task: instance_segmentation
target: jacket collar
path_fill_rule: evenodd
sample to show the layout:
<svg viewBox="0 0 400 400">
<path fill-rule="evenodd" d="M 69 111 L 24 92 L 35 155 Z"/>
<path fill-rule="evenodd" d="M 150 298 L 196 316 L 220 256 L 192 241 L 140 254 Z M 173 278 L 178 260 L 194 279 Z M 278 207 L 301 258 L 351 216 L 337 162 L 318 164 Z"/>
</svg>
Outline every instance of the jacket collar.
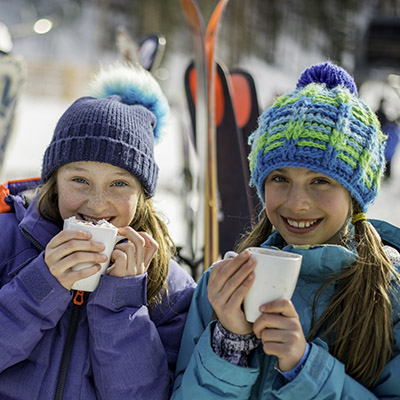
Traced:
<svg viewBox="0 0 400 400">
<path fill-rule="evenodd" d="M 286 245 L 282 237 L 278 231 L 274 231 L 269 237 L 261 246 L 278 248 L 282 250 L 300 254 L 303 256 L 300 276 L 326 277 L 326 274 L 334 274 L 338 273 L 345 267 L 355 262 L 357 257 L 357 253 L 354 246 L 350 249 L 337 245 L 325 245 L 303 246 Z M 373 219 L 367 220 L 372 224 L 381 238 L 383 243 L 395 248 L 400 252 L 400 230 L 399 228 L 384 221 Z M 353 232 L 353 226 L 349 226 L 350 236 Z"/>
<path fill-rule="evenodd" d="M 355 262 L 357 258 L 356 252 L 339 245 L 322 245 L 304 246 L 286 245 L 281 235 L 275 230 L 269 237 L 260 247 L 264 247 L 277 248 L 286 251 L 302 255 L 302 264 L 300 272 L 300 276 L 305 277 L 322 278 L 326 278 L 327 275 L 339 273 L 343 268 Z"/>
<path fill-rule="evenodd" d="M 53 223 L 43 219 L 40 215 L 37 208 L 38 197 L 34 198 L 30 205 L 26 209 L 26 205 L 22 195 L 16 195 L 14 196 L 8 196 L 12 198 L 15 212 L 18 221 L 20 221 L 19 226 L 23 233 L 31 240 L 39 244 L 44 249 L 53 236 L 57 234 L 60 230 L 60 227 Z"/>
</svg>

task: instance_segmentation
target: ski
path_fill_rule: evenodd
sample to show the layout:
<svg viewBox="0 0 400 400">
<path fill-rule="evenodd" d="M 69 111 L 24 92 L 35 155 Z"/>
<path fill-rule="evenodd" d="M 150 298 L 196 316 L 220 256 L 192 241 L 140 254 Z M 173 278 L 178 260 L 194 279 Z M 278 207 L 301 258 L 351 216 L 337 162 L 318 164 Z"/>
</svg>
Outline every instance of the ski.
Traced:
<svg viewBox="0 0 400 400">
<path fill-rule="evenodd" d="M 239 140 L 241 151 L 241 158 L 245 178 L 248 183 L 250 178 L 249 173 L 248 156 L 250 152 L 250 147 L 248 143 L 248 139 L 250 135 L 257 127 L 258 118 L 260 114 L 260 110 L 258 102 L 256 88 L 254 80 L 250 73 L 240 68 L 237 68 L 230 71 L 229 78 L 233 106 L 239 132 Z M 255 188 L 248 185 L 246 187 L 252 227 L 257 223 L 257 214 L 258 197 Z"/>
<path fill-rule="evenodd" d="M 196 99 L 197 105 L 195 111 L 195 130 L 194 145 L 198 156 L 199 166 L 199 170 L 197 186 L 198 192 L 198 200 L 194 207 L 193 252 L 196 258 L 202 258 L 205 267 L 204 250 L 206 238 L 205 235 L 205 214 L 206 205 L 205 198 L 206 194 L 204 165 L 205 167 L 207 159 L 206 145 L 205 140 L 208 127 L 208 101 L 207 94 L 208 90 L 207 67 L 204 39 L 205 30 L 203 20 L 199 9 L 195 0 L 181 0 L 181 5 L 190 29 L 195 55 L 196 73 Z M 199 139 L 200 136 L 203 140 Z"/>
<path fill-rule="evenodd" d="M 26 65 L 22 57 L 13 55 L 9 53 L 12 48 L 11 36 L 9 39 L 9 43 L 6 48 L 4 45 L 3 36 L 0 39 L 0 91 L 1 95 L 0 106 L 0 173 L 4 162 L 6 151 L 12 135 L 14 126 L 14 121 L 16 109 L 17 101 L 21 93 L 27 78 L 27 70 Z M 4 36 L 4 31 L 0 33 Z"/>
<path fill-rule="evenodd" d="M 215 53 L 220 22 L 228 0 L 220 0 L 213 12 L 207 27 L 205 38 L 205 46 L 208 65 L 208 94 L 209 122 L 207 140 L 207 164 L 206 185 L 207 189 L 206 201 L 208 212 L 208 218 L 205 219 L 205 229 L 209 236 L 209 240 L 205 243 L 205 268 L 211 265 L 211 263 L 217 261 L 220 254 L 219 248 L 218 201 L 218 190 L 217 157 L 216 127 L 215 116 L 215 92 L 216 70 Z"/>
<path fill-rule="evenodd" d="M 144 68 L 153 74 L 159 66 L 164 54 L 166 44 L 166 40 L 164 36 L 160 34 L 150 34 L 143 37 L 136 43 L 123 26 L 118 26 L 116 34 L 116 44 L 120 53 L 126 61 L 139 64 Z"/>
<path fill-rule="evenodd" d="M 220 0 L 215 8 L 208 24 L 206 32 L 204 32 L 204 23 L 199 9 L 195 0 L 181 0 L 181 4 L 190 28 L 195 52 L 196 79 L 197 83 L 196 104 L 196 147 L 199 157 L 200 167 L 204 168 L 199 175 L 199 190 L 202 201 L 197 213 L 198 217 L 196 223 L 196 251 L 204 247 L 204 268 L 208 268 L 219 257 L 218 232 L 218 204 L 217 181 L 216 150 L 216 133 L 214 107 L 215 103 L 215 52 L 220 21 L 228 0 Z"/>
<path fill-rule="evenodd" d="M 166 39 L 163 35 L 159 34 L 150 34 L 143 37 L 139 40 L 139 57 L 141 65 L 146 69 L 152 73 L 154 73 L 159 67 L 164 54 L 165 49 L 166 45 Z"/>
<path fill-rule="evenodd" d="M 257 198 L 256 193 L 252 191 L 248 184 L 249 176 L 247 141 L 243 129 L 250 129 L 252 116 L 257 114 L 252 112 L 252 104 L 256 104 L 249 97 L 250 92 L 247 85 L 240 103 L 241 110 L 234 109 L 233 80 L 237 89 L 243 89 L 243 82 L 235 76 L 231 83 L 232 75 L 219 60 L 216 65 L 217 71 L 215 82 L 215 111 L 217 151 L 217 166 L 219 213 L 219 251 L 221 255 L 231 249 L 242 233 L 254 223 L 255 215 L 254 204 Z M 194 133 L 195 133 L 196 85 L 196 73 L 193 62 L 187 68 L 185 74 L 185 90 Z M 238 124 L 236 120 L 236 111 L 238 115 Z"/>
<path fill-rule="evenodd" d="M 250 199 L 248 191 L 248 173 L 247 154 L 242 142 L 241 133 L 238 127 L 231 95 L 231 89 L 229 79 L 229 72 L 222 62 L 218 62 L 217 67 L 216 91 L 217 133 L 218 182 L 220 203 L 220 218 L 219 227 L 220 231 L 219 240 L 219 247 L 221 254 L 231 250 L 240 237 L 251 225 L 251 208 Z"/>
<path fill-rule="evenodd" d="M 124 60 L 134 64 L 139 63 L 139 47 L 137 43 L 133 40 L 124 26 L 118 26 L 116 32 L 116 46 L 120 54 L 123 56 Z"/>
</svg>

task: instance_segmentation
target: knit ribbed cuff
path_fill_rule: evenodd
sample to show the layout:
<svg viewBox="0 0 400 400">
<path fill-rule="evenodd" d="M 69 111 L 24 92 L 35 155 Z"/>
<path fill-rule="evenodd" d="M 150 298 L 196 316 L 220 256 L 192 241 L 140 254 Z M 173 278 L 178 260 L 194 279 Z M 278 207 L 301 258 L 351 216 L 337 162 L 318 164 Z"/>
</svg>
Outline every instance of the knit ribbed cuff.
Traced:
<svg viewBox="0 0 400 400">
<path fill-rule="evenodd" d="M 212 346 L 214 351 L 218 356 L 231 363 L 240 366 L 246 367 L 249 365 L 248 360 L 251 351 L 259 345 L 260 341 L 253 333 L 243 335 L 235 334 L 225 329 L 218 320 L 214 329 L 212 340 Z"/>
</svg>

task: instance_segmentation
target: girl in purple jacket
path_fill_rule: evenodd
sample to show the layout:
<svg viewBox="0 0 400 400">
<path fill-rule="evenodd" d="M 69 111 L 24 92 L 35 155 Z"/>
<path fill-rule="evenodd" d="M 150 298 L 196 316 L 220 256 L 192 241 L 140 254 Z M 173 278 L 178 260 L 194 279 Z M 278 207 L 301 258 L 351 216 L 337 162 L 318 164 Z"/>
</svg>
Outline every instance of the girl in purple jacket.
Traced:
<svg viewBox="0 0 400 400">
<path fill-rule="evenodd" d="M 163 221 L 154 210 L 151 198 L 155 192 L 158 172 L 153 153 L 154 143 L 161 134 L 168 111 L 168 104 L 157 83 L 148 72 L 136 66 L 117 64 L 100 72 L 94 82 L 95 96 L 78 98 L 66 111 L 60 119 L 43 158 L 41 185 L 30 201 L 26 188 L 38 181 L 17 182 L 2 188 L 8 193 L 4 206 L 8 211 L 0 215 L 0 399 L 147 399 L 168 399 L 183 327 L 195 284 L 192 278 L 171 259 L 173 244 Z M 91 239 L 91 235 L 81 230 L 63 230 L 63 221 L 71 217 L 93 224 L 104 219 L 118 228 L 118 233 L 127 239 L 115 246 L 109 260 L 103 253 L 104 245 Z M 75 282 L 99 272 L 100 264 L 110 260 L 112 265 L 92 293 L 73 290 Z M 74 270 L 79 263 L 90 263 L 88 268 Z"/>
</svg>

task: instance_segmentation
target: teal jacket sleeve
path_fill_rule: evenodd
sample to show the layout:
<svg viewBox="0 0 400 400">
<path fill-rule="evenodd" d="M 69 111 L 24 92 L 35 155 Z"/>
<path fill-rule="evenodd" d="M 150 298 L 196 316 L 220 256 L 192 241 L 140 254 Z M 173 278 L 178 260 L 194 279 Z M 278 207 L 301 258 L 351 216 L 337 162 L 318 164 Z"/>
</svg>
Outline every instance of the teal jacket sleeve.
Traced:
<svg viewBox="0 0 400 400">
<path fill-rule="evenodd" d="M 312 345 L 310 353 L 304 367 L 293 381 L 287 383 L 277 380 L 272 388 L 271 398 L 284 400 L 293 398 L 312 399 L 337 399 L 356 400 L 361 399 L 366 400 L 381 399 L 379 400 L 394 399 L 400 399 L 400 387 L 398 380 L 400 373 L 399 357 L 396 357 L 387 364 L 376 386 L 371 391 L 345 373 L 345 369 L 343 364 L 329 354 L 326 344 L 317 338 Z"/>
<path fill-rule="evenodd" d="M 213 311 L 207 299 L 207 285 L 209 274 L 209 270 L 204 273 L 194 294 L 183 334 L 176 370 L 173 394 L 171 399 L 175 400 L 192 399 L 247 399 L 258 375 L 258 368 L 244 368 L 231 364 L 219 357 L 213 352 L 211 344 L 211 333 L 214 322 L 212 321 Z"/>
</svg>

